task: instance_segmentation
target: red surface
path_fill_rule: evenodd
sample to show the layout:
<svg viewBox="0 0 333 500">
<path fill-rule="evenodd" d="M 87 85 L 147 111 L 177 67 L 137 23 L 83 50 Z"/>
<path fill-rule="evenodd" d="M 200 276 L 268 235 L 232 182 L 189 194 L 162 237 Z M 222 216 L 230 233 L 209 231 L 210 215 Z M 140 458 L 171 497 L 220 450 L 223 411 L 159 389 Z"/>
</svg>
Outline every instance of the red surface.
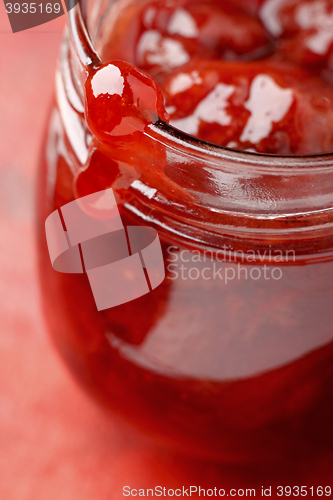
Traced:
<svg viewBox="0 0 333 500">
<path fill-rule="evenodd" d="M 250 488 L 256 481 L 258 497 L 264 470 L 232 470 L 227 467 L 201 463 L 174 457 L 155 450 L 123 433 L 85 396 L 72 380 L 50 343 L 39 305 L 39 291 L 35 259 L 34 211 L 34 190 L 41 137 L 53 88 L 54 69 L 60 41 L 63 18 L 28 32 L 12 35 L 2 2 L 0 8 L 1 75 L 0 80 L 0 210 L 1 240 L 0 279 L 0 451 L 0 498 L 7 500 L 106 500 L 123 498 L 122 487 L 145 488 L 159 485 L 174 488 L 195 484 L 203 487 Z M 316 460 L 303 471 L 297 464 L 287 473 L 281 469 L 270 472 L 264 484 L 323 484 L 332 484 L 333 453 L 320 462 Z"/>
</svg>

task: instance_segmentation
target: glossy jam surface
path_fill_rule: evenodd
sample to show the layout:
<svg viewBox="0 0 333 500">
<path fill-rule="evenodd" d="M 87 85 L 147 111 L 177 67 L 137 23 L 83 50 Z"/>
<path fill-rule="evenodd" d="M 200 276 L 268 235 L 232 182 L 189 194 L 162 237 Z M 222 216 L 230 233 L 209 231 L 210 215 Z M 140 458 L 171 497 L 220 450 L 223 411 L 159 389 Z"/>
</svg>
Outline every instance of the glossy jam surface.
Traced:
<svg viewBox="0 0 333 500">
<path fill-rule="evenodd" d="M 74 374 L 103 405 L 145 433 L 175 449 L 207 458 L 246 464 L 310 461 L 332 449 L 333 388 L 332 297 L 333 291 L 332 236 L 330 232 L 308 233 L 307 213 L 297 227 L 292 217 L 271 222 L 269 217 L 290 190 L 294 196 L 288 206 L 293 215 L 306 211 L 302 204 L 316 188 L 326 192 L 329 205 L 331 181 L 316 181 L 308 171 L 299 181 L 291 175 L 258 173 L 254 165 L 237 177 L 237 156 L 224 178 L 222 168 L 208 169 L 215 161 L 212 155 L 200 160 L 194 148 L 186 152 L 153 129 L 163 120 L 194 136 L 229 148 L 287 155 L 320 153 L 333 150 L 333 93 L 329 81 L 329 56 L 310 64 L 298 51 L 301 28 L 287 30 L 296 17 L 295 2 L 268 2 L 171 1 L 148 1 L 127 3 L 102 40 L 101 54 L 105 63 L 88 68 L 84 91 L 87 146 L 80 163 L 74 153 L 76 143 L 70 135 L 78 122 L 67 122 L 60 96 L 52 115 L 44 158 L 40 220 L 41 257 L 40 264 L 46 311 L 53 338 Z M 97 312 L 87 276 L 56 273 L 51 267 L 44 237 L 44 220 L 52 212 L 76 198 L 112 187 L 124 225 L 151 225 L 159 231 L 167 277 L 157 289 L 129 303 Z M 324 210 L 317 213 L 316 225 L 322 229 L 331 215 Z M 285 28 L 278 33 L 269 23 L 273 19 Z M 235 225 L 227 212 L 236 206 L 237 218 Z M 246 217 L 255 206 L 261 210 L 260 216 Z M 250 200 L 242 211 L 235 202 L 238 193 L 239 203 Z M 296 5 L 322 4 L 303 1 Z M 276 227 L 282 228 L 280 237 L 276 235 Z M 266 14 L 274 7 L 274 16 Z"/>
<path fill-rule="evenodd" d="M 162 86 L 166 97 L 167 108 L 170 114 L 172 125 L 204 140 L 235 149 L 261 152 L 284 155 L 304 155 L 319 152 L 331 151 L 333 146 L 333 89 L 325 82 L 289 64 L 282 62 L 267 61 L 242 63 L 200 60 L 187 65 L 187 67 L 179 70 L 164 81 Z"/>
<path fill-rule="evenodd" d="M 331 0 L 323 0 L 317 1 L 305 0 L 301 1 L 297 0 L 285 0 L 275 5 L 273 1 L 268 1 L 263 4 L 261 12 L 261 17 L 267 30 L 272 36 L 277 38 L 278 48 L 284 56 L 295 63 L 320 74 L 332 81 L 332 76 L 333 62 L 332 58 L 333 50 L 333 35 L 332 31 L 333 15 L 333 4 Z"/>
<path fill-rule="evenodd" d="M 155 122 L 160 118 L 165 121 L 169 121 L 169 117 L 163 106 L 163 96 L 157 84 L 145 74 L 126 62 L 117 61 L 111 64 L 102 65 L 89 76 L 85 84 L 86 96 L 86 114 L 87 124 L 94 136 L 103 142 L 108 142 L 114 137 L 133 135 L 136 131 L 143 132 L 146 124 Z"/>
</svg>

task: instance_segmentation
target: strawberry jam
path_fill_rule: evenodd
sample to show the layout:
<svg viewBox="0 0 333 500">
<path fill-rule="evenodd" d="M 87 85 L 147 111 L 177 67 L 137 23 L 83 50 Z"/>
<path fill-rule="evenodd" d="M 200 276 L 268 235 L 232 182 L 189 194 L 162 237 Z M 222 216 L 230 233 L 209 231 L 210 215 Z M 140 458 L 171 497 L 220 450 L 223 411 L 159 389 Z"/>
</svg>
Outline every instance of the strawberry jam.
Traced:
<svg viewBox="0 0 333 500">
<path fill-rule="evenodd" d="M 93 52 L 78 21 L 72 29 L 81 35 L 65 41 L 57 83 L 57 103 L 52 112 L 46 141 L 40 195 L 40 265 L 45 309 L 53 339 L 75 376 L 103 406 L 164 445 L 196 456 L 236 463 L 309 463 L 333 450 L 332 420 L 333 416 L 333 314 L 331 303 L 333 292 L 333 166 L 333 94 L 331 83 L 331 36 L 328 29 L 332 6 L 328 0 L 236 1 L 205 0 L 144 0 L 127 2 L 113 1 L 96 44 L 103 61 Z M 111 188 L 124 226 L 151 226 L 158 232 L 163 254 L 166 276 L 160 285 L 132 301 L 98 311 L 86 274 L 57 273 L 51 266 L 45 240 L 44 222 L 51 213 L 74 200 Z M 104 210 L 102 198 L 97 209 Z"/>
<path fill-rule="evenodd" d="M 330 73 L 330 49 L 333 39 L 329 30 L 331 11 L 330 2 L 287 0 L 279 3 L 279 7 L 271 0 L 264 1 L 254 16 L 249 5 L 245 8 L 234 2 L 203 1 L 189 2 L 185 0 L 162 3 L 155 1 L 136 3 L 118 21 L 102 51 L 104 59 L 125 59 L 151 74 L 161 86 L 173 126 L 206 141 L 236 149 L 283 155 L 303 155 L 330 152 L 333 148 L 333 90 L 328 82 Z"/>
<path fill-rule="evenodd" d="M 327 83 L 313 75 L 309 75 L 300 69 L 284 62 L 270 60 L 258 62 L 239 63 L 219 61 L 209 61 L 200 59 L 175 72 L 161 84 L 165 94 L 172 125 L 204 140 L 236 149 L 287 155 L 295 154 L 300 155 L 332 151 L 333 147 L 333 88 Z"/>
</svg>

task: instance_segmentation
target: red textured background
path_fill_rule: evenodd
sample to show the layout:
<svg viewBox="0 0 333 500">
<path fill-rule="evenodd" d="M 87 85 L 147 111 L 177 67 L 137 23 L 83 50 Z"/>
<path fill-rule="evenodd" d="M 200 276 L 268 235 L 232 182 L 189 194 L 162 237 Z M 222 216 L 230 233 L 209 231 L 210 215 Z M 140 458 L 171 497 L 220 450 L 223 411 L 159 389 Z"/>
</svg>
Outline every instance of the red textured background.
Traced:
<svg viewBox="0 0 333 500">
<path fill-rule="evenodd" d="M 294 464 L 288 474 L 278 469 L 268 474 L 256 467 L 239 470 L 212 464 L 200 464 L 188 459 L 173 457 L 123 434 L 81 391 L 71 379 L 49 341 L 40 308 L 35 256 L 34 213 L 34 193 L 42 132 L 53 90 L 54 70 L 65 18 L 60 18 L 39 28 L 12 35 L 3 2 L 0 6 L 0 306 L 0 500 L 117 500 L 123 498 L 122 487 L 144 488 L 158 485 L 174 488 L 195 484 L 203 487 L 248 488 L 256 483 L 258 495 L 261 484 L 304 484 L 311 486 L 315 481 L 324 485 L 332 483 L 333 454 L 305 466 Z"/>
</svg>

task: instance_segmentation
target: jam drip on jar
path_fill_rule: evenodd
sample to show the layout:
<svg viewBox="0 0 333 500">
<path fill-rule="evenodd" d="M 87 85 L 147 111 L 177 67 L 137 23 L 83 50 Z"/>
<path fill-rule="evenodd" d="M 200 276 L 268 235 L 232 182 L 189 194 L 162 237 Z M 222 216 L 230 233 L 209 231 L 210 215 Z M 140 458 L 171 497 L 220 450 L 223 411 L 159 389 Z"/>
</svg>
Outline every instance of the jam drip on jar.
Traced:
<svg viewBox="0 0 333 500">
<path fill-rule="evenodd" d="M 165 121 L 169 121 L 169 117 L 164 108 L 162 92 L 156 82 L 150 77 L 129 63 L 121 61 L 115 61 L 107 64 L 102 64 L 90 72 L 85 84 L 85 113 L 88 126 L 96 138 L 102 142 L 107 143 L 119 137 L 130 136 L 137 132 L 143 132 L 147 125 L 158 121 L 159 117 Z"/>
<path fill-rule="evenodd" d="M 78 171 L 75 181 L 75 193 L 79 197 L 113 186 L 119 204 L 123 202 L 129 197 L 128 189 L 135 180 L 144 177 L 146 183 L 159 188 L 166 187 L 183 196 L 189 197 L 178 185 L 165 176 L 165 167 L 167 162 L 165 149 L 159 142 L 151 140 L 149 126 L 161 120 L 168 122 L 169 116 L 164 107 L 162 91 L 157 83 L 148 75 L 136 68 L 132 64 L 121 61 L 114 61 L 90 69 L 85 85 L 85 113 L 87 124 L 93 135 L 89 150 L 89 156 L 85 165 Z"/>
</svg>

